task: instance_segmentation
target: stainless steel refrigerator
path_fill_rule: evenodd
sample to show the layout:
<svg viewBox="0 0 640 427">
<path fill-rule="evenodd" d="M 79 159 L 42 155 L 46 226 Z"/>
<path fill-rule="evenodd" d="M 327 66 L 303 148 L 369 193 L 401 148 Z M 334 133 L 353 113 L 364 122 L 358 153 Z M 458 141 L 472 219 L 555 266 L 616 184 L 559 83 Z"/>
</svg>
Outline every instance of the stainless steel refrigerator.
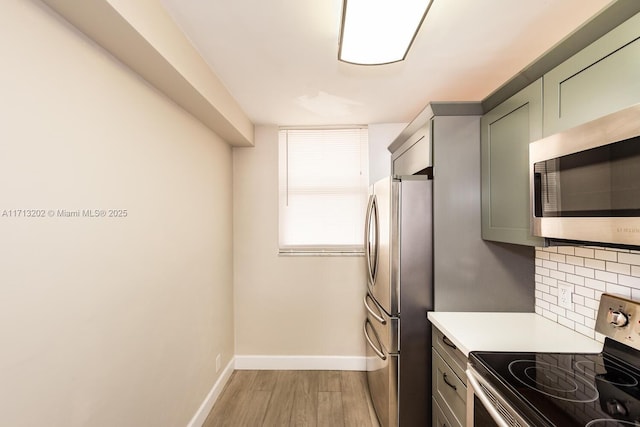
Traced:
<svg viewBox="0 0 640 427">
<path fill-rule="evenodd" d="M 367 315 L 364 326 L 364 333 L 367 344 L 367 377 L 370 392 L 378 419 L 383 427 L 405 427 L 430 425 L 431 419 L 431 352 L 431 330 L 426 318 L 426 312 L 433 309 L 433 257 L 432 204 L 433 182 L 430 175 L 387 177 L 371 186 L 365 226 L 365 249 L 368 274 L 368 292 L 364 299 Z"/>
</svg>

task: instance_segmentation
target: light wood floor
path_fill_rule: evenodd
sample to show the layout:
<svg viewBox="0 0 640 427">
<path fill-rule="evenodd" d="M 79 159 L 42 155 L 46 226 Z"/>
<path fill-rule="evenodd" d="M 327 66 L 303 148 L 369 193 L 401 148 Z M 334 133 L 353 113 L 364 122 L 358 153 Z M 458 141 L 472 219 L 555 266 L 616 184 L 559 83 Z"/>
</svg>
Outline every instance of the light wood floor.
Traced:
<svg viewBox="0 0 640 427">
<path fill-rule="evenodd" d="M 371 404 L 366 381 L 366 373 L 357 371 L 267 371 L 235 370 L 205 422 L 203 427 L 219 427 L 223 426 L 236 427 L 264 427 L 279 426 L 304 427 L 379 427 Z"/>
</svg>

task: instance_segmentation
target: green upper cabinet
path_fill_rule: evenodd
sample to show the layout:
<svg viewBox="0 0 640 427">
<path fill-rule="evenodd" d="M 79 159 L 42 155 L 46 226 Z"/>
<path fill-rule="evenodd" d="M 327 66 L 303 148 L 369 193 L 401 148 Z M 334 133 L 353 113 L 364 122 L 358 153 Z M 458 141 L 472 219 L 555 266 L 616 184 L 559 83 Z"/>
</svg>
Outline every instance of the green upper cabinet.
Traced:
<svg viewBox="0 0 640 427">
<path fill-rule="evenodd" d="M 531 236 L 530 227 L 531 218 L 528 166 L 528 144 L 542 137 L 542 79 L 539 79 L 484 115 L 481 120 L 481 174 L 482 196 L 482 239 L 533 246 L 543 246 L 543 239 Z"/>
<path fill-rule="evenodd" d="M 637 14 L 552 70 L 544 75 L 544 136 L 551 135 L 640 102 L 640 14 Z"/>
</svg>

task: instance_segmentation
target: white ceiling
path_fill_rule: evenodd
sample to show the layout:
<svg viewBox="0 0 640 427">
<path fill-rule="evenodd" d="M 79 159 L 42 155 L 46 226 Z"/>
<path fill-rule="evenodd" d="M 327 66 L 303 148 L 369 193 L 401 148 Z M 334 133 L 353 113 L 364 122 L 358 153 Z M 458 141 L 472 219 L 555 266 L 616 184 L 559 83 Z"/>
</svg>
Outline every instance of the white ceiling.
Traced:
<svg viewBox="0 0 640 427">
<path fill-rule="evenodd" d="M 359 124 L 409 122 L 429 101 L 480 101 L 611 2 L 611 0 L 435 0 L 405 61 L 381 66 L 360 66 L 338 62 L 337 55 L 342 0 L 161 0 L 167 10 L 255 124 L 300 125 Z"/>
</svg>

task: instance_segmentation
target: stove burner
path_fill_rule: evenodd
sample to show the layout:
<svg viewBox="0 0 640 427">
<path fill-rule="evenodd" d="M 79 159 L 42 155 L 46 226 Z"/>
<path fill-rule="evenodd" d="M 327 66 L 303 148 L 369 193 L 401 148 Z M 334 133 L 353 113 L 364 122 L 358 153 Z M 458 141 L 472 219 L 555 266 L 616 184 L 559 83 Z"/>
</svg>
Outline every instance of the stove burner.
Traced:
<svg viewBox="0 0 640 427">
<path fill-rule="evenodd" d="M 598 399 L 600 393 L 589 380 L 577 375 L 573 372 L 545 362 L 528 360 L 516 360 L 509 363 L 508 368 L 510 372 L 519 382 L 536 391 L 550 397 L 566 401 L 581 403 L 592 402 Z"/>
<path fill-rule="evenodd" d="M 640 424 L 637 422 L 633 422 L 621 420 L 609 419 L 594 419 L 586 424 L 585 427 L 610 427 L 629 426 L 638 427 Z"/>
<path fill-rule="evenodd" d="M 622 367 L 612 366 L 611 362 L 606 365 L 601 361 L 591 360 L 583 360 L 575 363 L 576 368 L 578 368 L 581 373 L 590 378 L 595 379 L 615 385 L 631 387 L 638 385 L 638 379 Z"/>
</svg>

